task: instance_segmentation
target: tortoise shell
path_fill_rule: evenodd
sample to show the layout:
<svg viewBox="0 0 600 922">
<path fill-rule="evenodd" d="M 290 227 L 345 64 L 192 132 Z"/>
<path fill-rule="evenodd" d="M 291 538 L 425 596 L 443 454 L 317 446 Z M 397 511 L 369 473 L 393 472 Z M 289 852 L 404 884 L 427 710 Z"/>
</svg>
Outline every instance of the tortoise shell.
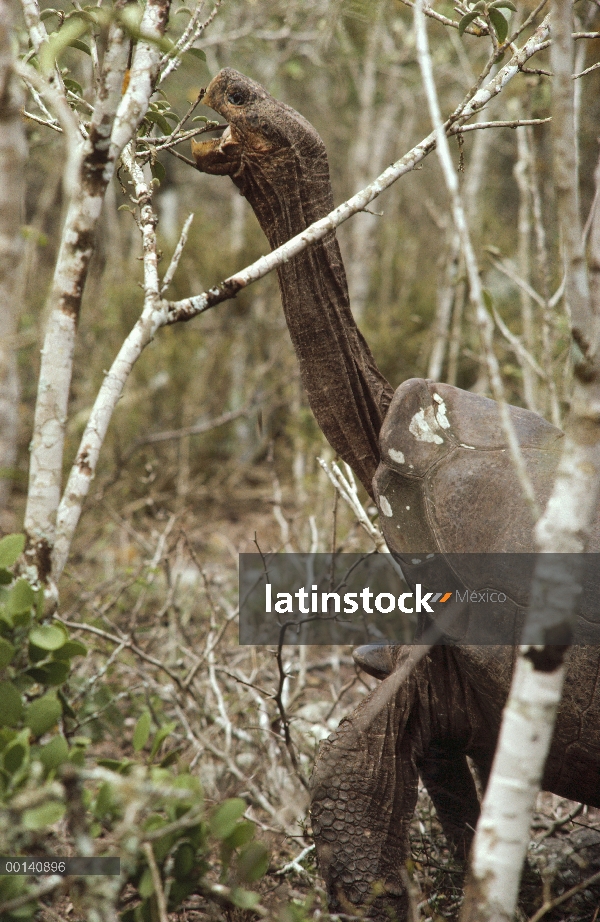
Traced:
<svg viewBox="0 0 600 922">
<path fill-rule="evenodd" d="M 533 519 L 515 471 L 495 401 L 451 386 L 421 379 L 409 379 L 396 390 L 380 434 L 381 461 L 374 479 L 381 526 L 390 550 L 399 555 L 433 552 L 451 553 L 534 552 Z M 511 405 L 509 410 L 527 469 L 542 509 L 550 495 L 564 437 L 562 432 L 537 414 Z"/>
<path fill-rule="evenodd" d="M 448 385 L 421 379 L 409 379 L 395 393 L 380 434 L 381 460 L 373 481 L 381 527 L 389 549 L 401 563 L 408 584 L 432 585 L 430 577 L 473 590 L 486 587 L 507 593 L 510 602 L 488 610 L 487 622 L 475 627 L 476 606 L 464 608 L 448 638 L 471 643 L 518 643 L 527 606 L 533 559 L 513 556 L 535 553 L 534 520 L 517 476 L 495 401 Z M 565 434 L 534 412 L 512 406 L 508 409 L 540 508 L 544 508 L 551 493 Z M 588 591 L 582 609 L 585 640 L 600 639 L 600 617 L 593 600 L 598 596 Z M 600 525 L 596 514 L 589 550 L 600 550 Z M 420 633 L 428 622 L 420 621 Z"/>
</svg>

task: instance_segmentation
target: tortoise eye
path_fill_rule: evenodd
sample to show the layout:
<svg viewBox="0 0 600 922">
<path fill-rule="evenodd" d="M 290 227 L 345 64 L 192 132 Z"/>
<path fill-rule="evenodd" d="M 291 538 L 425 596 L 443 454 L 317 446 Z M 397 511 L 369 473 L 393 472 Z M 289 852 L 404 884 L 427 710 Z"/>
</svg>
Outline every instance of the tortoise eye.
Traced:
<svg viewBox="0 0 600 922">
<path fill-rule="evenodd" d="M 245 97 L 241 91 L 235 90 L 228 94 L 227 98 L 229 103 L 236 106 L 241 106 L 245 101 Z"/>
</svg>

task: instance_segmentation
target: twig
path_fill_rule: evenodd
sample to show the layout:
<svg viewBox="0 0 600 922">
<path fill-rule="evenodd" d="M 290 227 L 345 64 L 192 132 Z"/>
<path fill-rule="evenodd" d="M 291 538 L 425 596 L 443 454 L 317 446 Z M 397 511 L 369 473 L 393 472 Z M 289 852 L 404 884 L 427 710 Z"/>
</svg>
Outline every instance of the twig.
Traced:
<svg viewBox="0 0 600 922">
<path fill-rule="evenodd" d="M 389 553 L 389 549 L 379 528 L 370 519 L 360 501 L 353 472 L 346 463 L 346 477 L 342 472 L 336 462 L 332 462 L 330 467 L 323 458 L 318 458 L 318 463 L 324 471 L 334 487 L 351 509 L 361 526 L 369 536 L 379 553 Z"/>
<path fill-rule="evenodd" d="M 27 111 L 28 110 L 22 109 L 22 116 L 27 119 L 62 134 L 64 129 L 55 121 L 50 121 Z"/>
<path fill-rule="evenodd" d="M 181 229 L 181 233 L 179 237 L 179 241 L 176 246 L 168 268 L 163 277 L 162 284 L 159 289 L 162 296 L 171 283 L 176 272 L 185 246 L 187 242 L 188 234 L 194 218 L 193 213 L 186 218 L 185 223 Z"/>
<path fill-rule="evenodd" d="M 529 922 L 537 922 L 553 909 L 561 905 L 581 891 L 586 889 L 596 882 L 600 881 L 600 871 L 594 874 L 590 877 L 569 889 L 564 893 L 550 901 L 545 902 L 540 908 L 529 920 Z"/>
<path fill-rule="evenodd" d="M 310 876 L 307 870 L 300 865 L 300 862 L 309 854 L 314 851 L 316 845 L 312 844 L 312 845 L 305 847 L 297 857 L 280 869 L 274 872 L 274 876 L 283 876 L 290 871 L 293 870 L 302 875 Z"/>
<path fill-rule="evenodd" d="M 296 775 L 305 789 L 309 791 L 309 785 L 300 768 L 290 730 L 290 721 L 286 711 L 282 696 L 285 682 L 288 677 L 285 671 L 282 658 L 283 640 L 281 640 L 277 647 L 276 658 L 279 679 L 276 691 L 273 697 L 279 711 L 284 737 L 284 742 Z"/>
<path fill-rule="evenodd" d="M 552 121 L 551 117 L 536 119 L 519 119 L 502 121 L 478 122 L 457 127 L 451 127 L 447 133 L 449 135 L 458 135 L 470 131 L 493 128 L 509 128 L 514 129 L 525 126 L 541 125 Z"/>
<path fill-rule="evenodd" d="M 510 344 L 519 357 L 526 361 L 539 377 L 545 381 L 548 379 L 548 373 L 543 370 L 535 359 L 525 347 L 519 338 L 510 331 L 494 307 L 493 313 L 496 323 L 502 334 Z"/>
<path fill-rule="evenodd" d="M 433 10 L 429 5 L 423 8 L 426 15 L 446 26 L 449 26 L 458 29 L 460 21 L 453 20 Z M 464 32 L 478 37 L 487 34 L 487 27 L 477 28 L 468 25 Z M 404 5 L 414 10 L 415 5 L 414 0 L 400 0 Z"/>
<path fill-rule="evenodd" d="M 90 633 L 109 641 L 114 644 L 123 646 L 130 650 L 143 660 L 165 672 L 182 691 L 187 691 L 180 678 L 159 660 L 147 654 L 142 650 L 128 637 L 120 637 L 113 635 L 108 632 L 94 626 L 78 622 L 72 622 L 55 615 L 55 619 L 66 627 Z"/>
<path fill-rule="evenodd" d="M 151 873 L 153 885 L 154 893 L 156 900 L 159 918 L 160 922 L 169 922 L 168 918 L 166 901 L 159 870 L 158 869 L 152 847 L 149 842 L 142 843 L 142 850 L 148 863 Z"/>
<path fill-rule="evenodd" d="M 198 889 L 204 896 L 229 910 L 237 907 L 232 888 L 226 886 L 222 884 L 215 884 L 208 882 L 205 877 L 197 885 Z M 262 918 L 267 918 L 269 915 L 268 911 L 259 903 L 252 906 L 251 912 Z"/>
<path fill-rule="evenodd" d="M 560 828 L 566 825 L 579 815 L 581 814 L 584 808 L 584 805 L 580 803 L 563 818 L 554 820 L 550 825 L 538 839 L 535 844 L 537 848 L 543 841 L 551 836 Z"/>
<path fill-rule="evenodd" d="M 585 76 L 594 71 L 600 68 L 600 62 L 597 62 L 589 67 L 583 71 L 579 73 L 572 75 L 572 79 L 575 80 Z"/>
</svg>

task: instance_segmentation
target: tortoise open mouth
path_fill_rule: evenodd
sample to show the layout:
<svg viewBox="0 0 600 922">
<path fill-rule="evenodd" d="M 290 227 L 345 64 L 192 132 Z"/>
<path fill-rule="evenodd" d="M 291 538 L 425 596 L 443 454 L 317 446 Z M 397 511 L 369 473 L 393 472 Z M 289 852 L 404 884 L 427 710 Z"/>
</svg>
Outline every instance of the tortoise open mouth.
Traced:
<svg viewBox="0 0 600 922">
<path fill-rule="evenodd" d="M 208 134 L 214 132 L 222 131 L 223 132 L 230 128 L 229 123 L 225 123 L 227 122 L 221 124 L 212 126 L 206 128 L 204 133 Z"/>
</svg>

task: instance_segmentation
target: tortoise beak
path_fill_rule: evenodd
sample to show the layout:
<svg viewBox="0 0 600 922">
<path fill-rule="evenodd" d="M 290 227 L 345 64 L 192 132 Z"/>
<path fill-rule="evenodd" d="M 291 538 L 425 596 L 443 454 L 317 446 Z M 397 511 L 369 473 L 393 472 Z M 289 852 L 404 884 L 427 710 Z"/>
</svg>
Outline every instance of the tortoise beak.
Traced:
<svg viewBox="0 0 600 922">
<path fill-rule="evenodd" d="M 205 89 L 202 101 L 204 105 L 212 109 L 219 114 L 222 115 L 219 104 L 223 102 L 223 96 L 222 89 L 219 85 L 220 82 L 217 75 L 210 83 L 206 89 Z"/>
</svg>

